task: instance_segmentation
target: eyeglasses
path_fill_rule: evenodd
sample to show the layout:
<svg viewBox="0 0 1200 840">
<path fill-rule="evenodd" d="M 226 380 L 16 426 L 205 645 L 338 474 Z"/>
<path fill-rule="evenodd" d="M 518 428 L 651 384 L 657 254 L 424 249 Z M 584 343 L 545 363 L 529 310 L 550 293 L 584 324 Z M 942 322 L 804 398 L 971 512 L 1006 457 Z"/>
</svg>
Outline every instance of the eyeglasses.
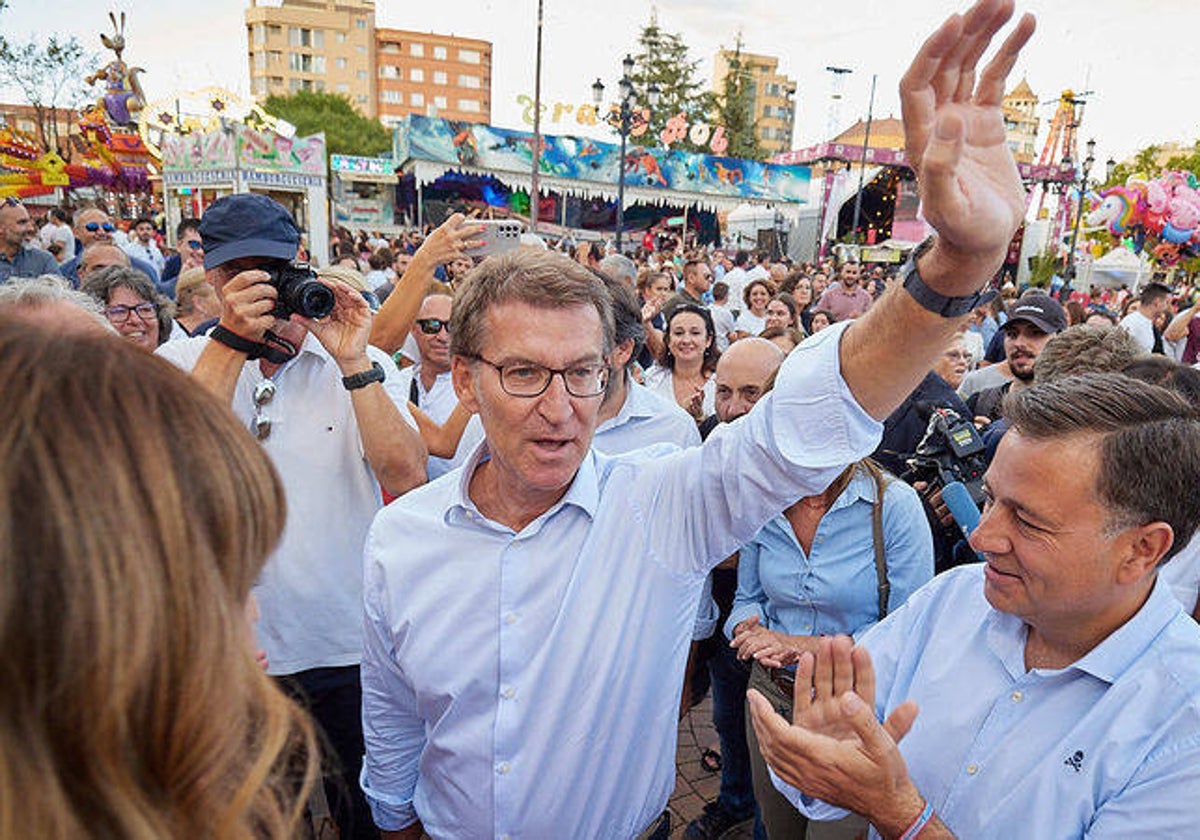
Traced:
<svg viewBox="0 0 1200 840">
<path fill-rule="evenodd" d="M 147 301 L 133 306 L 116 305 L 105 309 L 105 315 L 114 324 L 126 323 L 131 315 L 135 313 L 142 320 L 150 320 L 156 317 L 157 311 L 156 305 Z"/>
<path fill-rule="evenodd" d="M 12 196 L 6 196 L 3 200 L 3 206 L 10 207 L 23 206 L 19 198 Z"/>
<path fill-rule="evenodd" d="M 271 402 L 276 392 L 276 385 L 272 379 L 264 379 L 256 385 L 252 396 L 255 409 L 255 416 L 253 420 L 253 430 L 258 440 L 263 441 L 269 437 L 272 427 L 272 420 L 265 414 L 264 407 Z"/>
<path fill-rule="evenodd" d="M 84 225 L 85 230 L 94 233 L 102 229 L 106 232 L 110 233 L 115 230 L 115 226 L 109 222 L 102 223 L 94 222 L 89 222 Z"/>
<path fill-rule="evenodd" d="M 602 395 L 605 391 L 609 376 L 607 363 L 581 364 L 564 369 L 552 369 L 539 365 L 522 362 L 504 365 L 498 364 L 480 356 L 475 355 L 470 357 L 487 364 L 498 371 L 502 391 L 511 396 L 532 398 L 542 395 L 548 388 L 554 375 L 561 376 L 568 394 L 575 397 L 588 398 Z"/>
<path fill-rule="evenodd" d="M 187 240 L 186 244 L 190 249 L 194 250 L 198 250 L 202 249 L 203 245 L 202 240 Z"/>
<path fill-rule="evenodd" d="M 968 351 L 955 350 L 945 351 L 943 355 L 949 359 L 959 359 L 969 361 L 972 359 L 972 354 Z"/>
<path fill-rule="evenodd" d="M 417 319 L 415 323 L 419 326 L 422 332 L 427 335 L 436 335 L 444 328 L 449 335 L 450 331 L 450 321 L 434 318 L 428 318 L 424 319 Z"/>
</svg>

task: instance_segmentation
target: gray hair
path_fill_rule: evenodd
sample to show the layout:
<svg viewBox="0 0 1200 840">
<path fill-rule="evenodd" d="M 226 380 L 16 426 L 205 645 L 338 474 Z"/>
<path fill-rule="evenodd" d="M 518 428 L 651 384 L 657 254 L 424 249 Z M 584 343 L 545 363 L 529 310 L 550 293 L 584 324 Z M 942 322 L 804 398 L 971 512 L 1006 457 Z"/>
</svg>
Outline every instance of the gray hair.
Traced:
<svg viewBox="0 0 1200 840">
<path fill-rule="evenodd" d="M 637 267 L 631 259 L 621 254 L 609 254 L 600 261 L 599 268 L 602 272 L 615 280 L 626 283 L 631 287 L 635 284 L 637 276 Z"/>
<path fill-rule="evenodd" d="M 174 314 L 174 306 L 169 299 L 159 293 L 145 273 L 139 269 L 122 266 L 109 266 L 88 274 L 81 289 L 102 304 L 107 305 L 115 288 L 123 287 L 128 289 L 143 299 L 154 304 L 159 328 L 159 344 L 164 343 L 169 337 L 172 330 L 172 321 Z"/>
<path fill-rule="evenodd" d="M 1004 405 L 1004 417 L 1020 435 L 1044 441 L 1083 433 L 1101 436 L 1096 495 L 1109 512 L 1108 530 L 1113 531 L 1157 521 L 1169 523 L 1174 533 L 1174 543 L 1159 562 L 1160 566 L 1180 551 L 1200 526 L 1200 446 L 1200 416 L 1185 398 L 1164 388 L 1114 373 L 1093 373 L 1058 379 L 1009 393 Z"/>
<path fill-rule="evenodd" d="M 601 279 L 573 260 L 557 252 L 520 248 L 490 257 L 469 272 L 456 295 L 451 322 L 451 353 L 462 356 L 478 357 L 484 347 L 487 312 L 498 305 L 517 302 L 543 309 L 564 309 L 579 306 L 593 306 L 598 314 L 603 333 L 603 354 L 609 354 L 615 345 L 615 330 L 611 297 Z M 512 325 L 516 328 L 536 329 L 536 325 Z"/>
<path fill-rule="evenodd" d="M 57 275 L 47 274 L 33 278 L 12 278 L 7 282 L 0 285 L 0 313 L 6 310 L 39 308 L 58 303 L 74 306 L 90 314 L 109 331 L 113 331 L 113 327 L 103 314 L 103 306 L 92 296 L 72 288 L 67 281 Z"/>
</svg>

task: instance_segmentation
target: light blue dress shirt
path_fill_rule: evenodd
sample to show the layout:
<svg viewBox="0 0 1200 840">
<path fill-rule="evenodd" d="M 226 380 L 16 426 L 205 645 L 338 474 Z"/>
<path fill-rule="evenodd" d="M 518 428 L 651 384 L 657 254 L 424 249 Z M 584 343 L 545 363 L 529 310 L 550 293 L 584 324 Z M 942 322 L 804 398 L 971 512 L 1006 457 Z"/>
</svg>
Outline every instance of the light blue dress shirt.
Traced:
<svg viewBox="0 0 1200 840">
<path fill-rule="evenodd" d="M 746 416 L 715 431 L 702 446 L 680 451 L 644 450 L 616 458 L 589 452 L 563 498 L 519 533 L 485 518 L 467 496 L 470 474 L 486 454 L 486 442 L 461 471 L 410 492 L 379 513 L 366 543 L 365 645 L 362 673 L 366 752 L 362 780 L 378 826 L 397 830 L 419 818 L 434 838 L 630 838 L 659 816 L 673 788 L 678 701 L 698 600 L 706 574 L 794 499 L 826 488 L 846 464 L 874 450 L 882 428 L 856 404 L 837 367 L 840 330 L 826 330 L 793 352 L 780 371 L 776 389 Z"/>
<path fill-rule="evenodd" d="M 1019 618 L 993 610 L 984 598 L 982 563 L 950 569 L 913 595 L 903 607 L 863 635 L 875 666 L 878 714 L 882 717 L 908 698 L 921 708 L 913 728 L 899 745 L 912 779 L 950 830 L 959 838 L 1090 838 L 1181 838 L 1197 836 L 1196 798 L 1200 790 L 1200 628 L 1182 612 L 1169 587 L 1159 581 L 1139 612 L 1076 663 L 1060 670 L 1025 669 L 1024 654 L 1027 627 Z M 828 819 L 843 813 L 776 779 L 776 786 L 811 816 Z"/>
<path fill-rule="evenodd" d="M 875 565 L 872 520 L 876 489 L 873 477 L 860 468 L 820 521 L 811 546 L 811 553 L 806 555 L 786 517 L 776 515 L 741 551 L 738 569 L 738 590 L 724 631 L 731 639 L 734 626 L 756 615 L 763 626 L 786 634 L 811 636 L 842 634 L 857 635 L 878 621 L 878 579 Z M 885 555 L 890 591 L 887 611 L 893 611 L 933 576 L 933 548 L 930 530 L 916 491 L 900 480 L 890 480 L 885 488 L 882 516 Z"/>
</svg>

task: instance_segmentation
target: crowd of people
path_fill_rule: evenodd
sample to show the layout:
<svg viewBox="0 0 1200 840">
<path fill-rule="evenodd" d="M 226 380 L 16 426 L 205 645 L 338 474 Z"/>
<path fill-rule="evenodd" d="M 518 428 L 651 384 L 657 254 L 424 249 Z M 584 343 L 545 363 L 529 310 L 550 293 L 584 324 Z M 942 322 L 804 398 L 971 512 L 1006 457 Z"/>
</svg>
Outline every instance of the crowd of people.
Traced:
<svg viewBox="0 0 1200 840">
<path fill-rule="evenodd" d="M 157 246 L 152 220 L 137 220 L 126 248 L 113 245 L 113 220 L 98 207 L 51 215 L 40 251 L 26 206 L 0 204 L 0 362 L 8 388 L 0 413 L 0 674 L 0 837 L 215 837 L 471 838 L 669 838 L 678 719 L 708 690 L 718 739 L 703 756 L 720 775 L 720 792 L 682 836 L 712 839 L 751 819 L 756 838 L 1186 837 L 1193 822 L 1188 795 L 1200 782 L 1200 410 L 1200 307 L 1189 290 L 1152 282 L 1137 293 L 988 289 L 1024 211 L 1024 194 L 1000 127 L 1003 83 L 1035 26 L 1023 16 L 983 69 L 978 60 L 1014 12 L 1008 0 L 980 0 L 926 40 L 901 84 L 907 147 L 934 235 L 901 266 L 811 263 L 652 237 L 633 255 L 538 239 L 482 261 L 470 257 L 481 228 L 463 215 L 398 238 L 338 236 L 331 265 L 308 274 L 295 219 L 266 196 L 229 195 L 178 227 L 176 254 Z"/>
</svg>

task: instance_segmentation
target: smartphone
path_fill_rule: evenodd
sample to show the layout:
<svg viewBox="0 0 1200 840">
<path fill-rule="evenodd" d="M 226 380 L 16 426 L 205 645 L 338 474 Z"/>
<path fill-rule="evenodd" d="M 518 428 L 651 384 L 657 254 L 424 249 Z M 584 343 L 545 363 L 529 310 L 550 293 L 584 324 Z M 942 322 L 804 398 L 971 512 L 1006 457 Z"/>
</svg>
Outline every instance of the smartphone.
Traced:
<svg viewBox="0 0 1200 840">
<path fill-rule="evenodd" d="M 484 228 L 475 239 L 480 240 L 484 243 L 479 247 L 463 249 L 463 253 L 472 257 L 484 257 L 513 250 L 519 246 L 523 227 L 520 221 L 512 220 L 468 220 L 463 224 L 474 225 L 479 225 Z"/>
</svg>

